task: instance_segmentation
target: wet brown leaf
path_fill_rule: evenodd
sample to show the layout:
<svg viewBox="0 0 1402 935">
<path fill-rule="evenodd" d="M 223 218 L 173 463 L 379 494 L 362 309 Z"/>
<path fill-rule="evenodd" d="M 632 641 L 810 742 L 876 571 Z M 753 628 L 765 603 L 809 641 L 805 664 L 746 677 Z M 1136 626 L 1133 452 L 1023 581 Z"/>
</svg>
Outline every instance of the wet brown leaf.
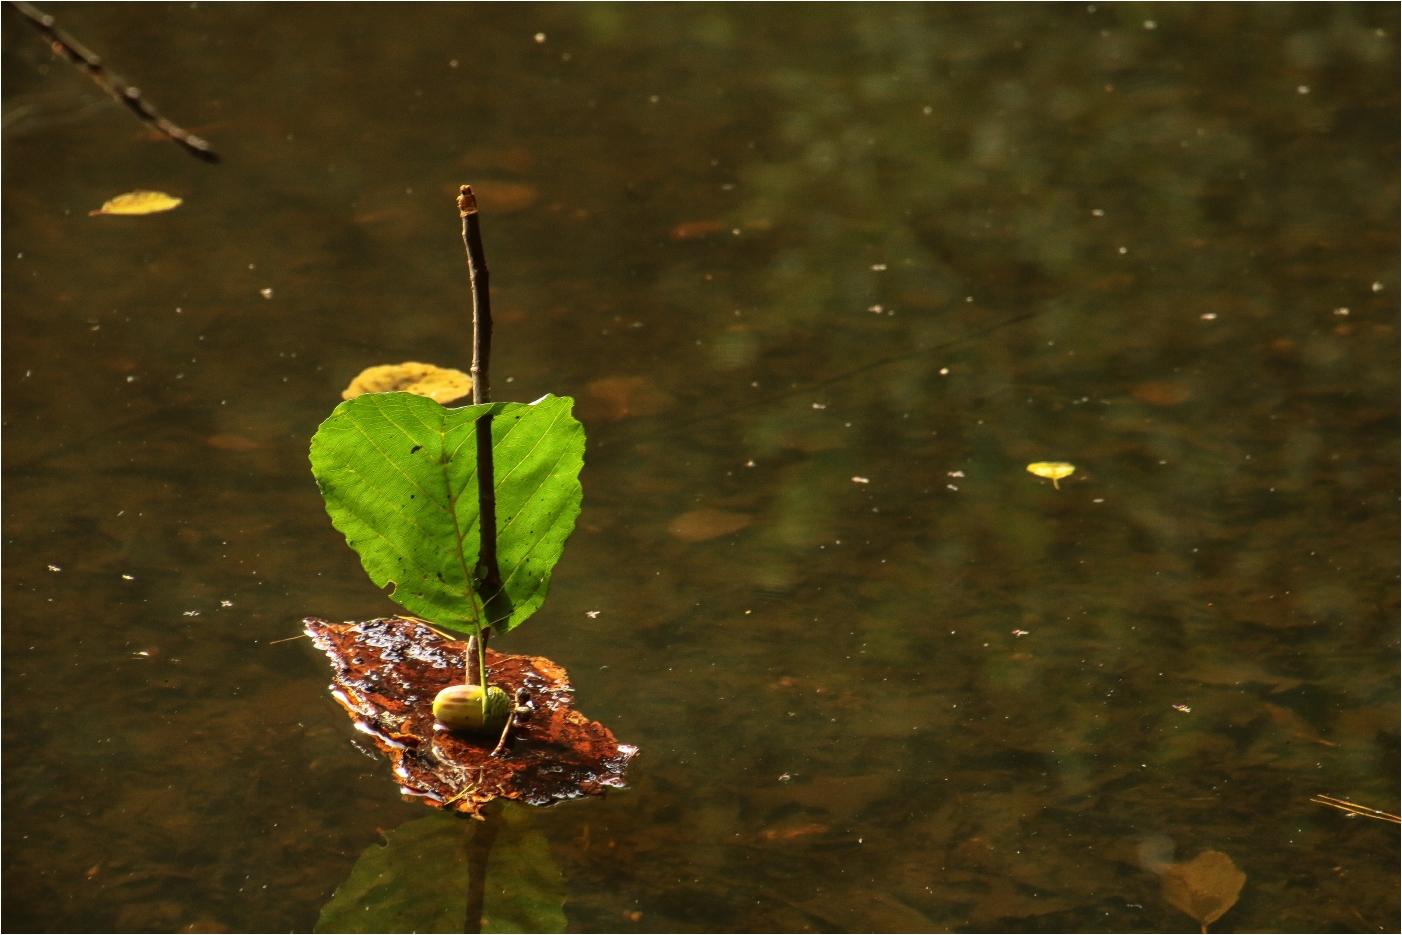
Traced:
<svg viewBox="0 0 1402 935">
<path fill-rule="evenodd" d="M 445 639 L 419 621 L 395 617 L 359 623 L 332 624 L 312 617 L 304 621 L 305 631 L 333 663 L 332 693 L 357 725 L 389 759 L 405 799 L 478 816 L 484 805 L 499 796 L 540 806 L 603 792 L 609 787 L 624 787 L 626 767 L 638 748 L 619 744 L 607 728 L 574 710 L 566 671 L 545 658 L 503 654 L 487 649 L 488 680 L 513 696 L 520 687 L 528 690 L 535 712 L 511 732 L 505 756 L 490 755 L 498 739 L 457 734 L 437 727 L 430 707 L 440 689 L 461 682 L 466 643 Z"/>
<path fill-rule="evenodd" d="M 221 434 L 208 437 L 204 440 L 207 446 L 221 451 L 248 451 L 255 450 L 261 447 L 257 442 L 242 436 L 233 434 Z"/>
<path fill-rule="evenodd" d="M 687 542 L 699 542 L 716 538 L 736 532 L 748 526 L 752 520 L 752 516 L 709 509 L 703 509 L 682 514 L 672 521 L 668 528 L 668 532 L 675 537 Z"/>
<path fill-rule="evenodd" d="M 809 836 L 826 834 L 829 829 L 826 825 L 815 823 L 805 823 L 801 824 L 787 824 L 764 830 L 760 836 L 766 840 L 775 841 L 786 841 Z"/>
<path fill-rule="evenodd" d="M 1227 855 L 1218 851 L 1206 850 L 1189 862 L 1167 865 L 1162 871 L 1162 890 L 1164 898 L 1177 908 L 1200 922 L 1202 932 L 1207 933 L 1207 926 L 1221 917 L 1236 903 L 1246 878 Z"/>
<path fill-rule="evenodd" d="M 342 395 L 342 399 L 351 399 L 368 393 L 405 392 L 427 397 L 445 405 L 471 395 L 471 378 L 461 371 L 413 361 L 395 365 L 383 365 L 367 368 L 354 378 Z"/>
<path fill-rule="evenodd" d="M 981 925 L 981 931 L 999 931 L 995 920 L 1008 919 L 1026 919 L 1065 911 L 1072 908 L 1073 904 L 1032 888 L 1020 885 L 1015 881 L 999 875 L 995 875 L 987 879 L 988 893 L 972 908 L 971 919 Z"/>
<path fill-rule="evenodd" d="M 1191 392 L 1188 386 L 1179 382 L 1164 380 L 1160 381 L 1148 381 L 1135 385 L 1130 392 L 1136 398 L 1155 405 L 1166 407 L 1178 405 L 1188 400 L 1191 396 Z"/>
<path fill-rule="evenodd" d="M 718 220 L 703 220 L 683 223 L 676 226 L 670 232 L 671 239 L 680 241 L 701 238 L 722 230 L 726 227 L 725 222 Z"/>
<path fill-rule="evenodd" d="M 478 171 L 491 170 L 504 170 L 510 172 L 526 172 L 534 166 L 534 159 L 531 153 L 523 146 L 516 145 L 503 148 L 485 146 L 473 147 L 464 154 L 462 164 L 470 170 Z"/>
<path fill-rule="evenodd" d="M 603 405 L 607 419 L 618 421 L 630 416 L 651 416 L 660 414 L 670 408 L 675 402 L 674 397 L 657 387 L 648 377 L 608 377 L 590 383 L 585 387 L 586 398 Z"/>
<path fill-rule="evenodd" d="M 487 180 L 473 184 L 473 189 L 483 210 L 497 215 L 512 213 L 527 209 L 539 200 L 539 191 L 535 186 L 523 183 Z"/>
</svg>

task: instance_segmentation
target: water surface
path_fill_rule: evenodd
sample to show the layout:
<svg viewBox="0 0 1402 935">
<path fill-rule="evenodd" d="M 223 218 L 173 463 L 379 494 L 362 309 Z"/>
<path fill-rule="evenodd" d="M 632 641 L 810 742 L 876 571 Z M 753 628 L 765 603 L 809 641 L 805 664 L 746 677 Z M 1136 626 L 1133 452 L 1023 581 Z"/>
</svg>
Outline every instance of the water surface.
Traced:
<svg viewBox="0 0 1402 935">
<path fill-rule="evenodd" d="M 225 158 L 212 168 L 155 139 L 4 10 L 5 927 L 19 931 L 306 931 L 362 850 L 424 811 L 404 801 L 327 692 L 327 663 L 297 635 L 303 615 L 359 620 L 393 612 L 327 520 L 306 463 L 307 440 L 360 368 L 410 359 L 463 367 L 470 356 L 466 275 L 452 195 L 463 181 L 479 186 L 499 326 L 493 370 L 498 399 L 572 395 L 589 432 L 585 509 L 543 610 L 499 648 L 546 655 L 570 669 L 582 709 L 643 750 L 628 791 L 537 815 L 568 880 L 570 928 L 581 931 L 1185 931 L 1197 925 L 1162 900 L 1156 866 L 1217 849 L 1248 874 L 1241 899 L 1213 931 L 1396 931 L 1397 834 L 1308 802 L 1318 792 L 1397 811 L 1397 5 L 60 5 L 59 21 Z M 177 211 L 144 218 L 87 217 L 107 198 L 140 187 L 184 197 Z M 1045 459 L 1077 464 L 1058 490 L 1023 469 Z"/>
</svg>

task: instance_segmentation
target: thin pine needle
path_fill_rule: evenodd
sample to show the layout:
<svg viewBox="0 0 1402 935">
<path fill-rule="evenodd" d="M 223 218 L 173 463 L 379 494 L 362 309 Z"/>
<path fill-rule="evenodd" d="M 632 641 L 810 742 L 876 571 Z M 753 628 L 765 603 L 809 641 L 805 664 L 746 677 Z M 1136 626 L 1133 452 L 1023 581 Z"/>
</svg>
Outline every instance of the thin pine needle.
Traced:
<svg viewBox="0 0 1402 935">
<path fill-rule="evenodd" d="M 1402 824 L 1402 817 L 1391 813 L 1371 808 L 1330 796 L 1321 794 L 1310 798 L 1311 802 L 1328 806 L 1345 812 L 1351 815 L 1356 815 L 1389 822 L 1395 824 Z"/>
</svg>

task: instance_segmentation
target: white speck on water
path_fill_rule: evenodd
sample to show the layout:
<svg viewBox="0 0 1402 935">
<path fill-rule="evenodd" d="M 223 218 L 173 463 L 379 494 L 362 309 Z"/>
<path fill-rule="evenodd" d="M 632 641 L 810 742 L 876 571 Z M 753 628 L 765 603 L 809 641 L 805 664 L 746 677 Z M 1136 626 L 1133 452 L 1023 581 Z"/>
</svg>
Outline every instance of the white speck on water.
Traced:
<svg viewBox="0 0 1402 935">
<path fill-rule="evenodd" d="M 1297 94 L 1306 95 L 1310 93 L 1310 87 L 1307 85 L 1300 85 L 1296 87 Z"/>
<path fill-rule="evenodd" d="M 1206 321 L 1211 321 L 1217 318 L 1217 313 L 1205 313 L 1200 315 L 1200 319 Z"/>
<path fill-rule="evenodd" d="M 1337 316 L 1346 316 L 1350 314 L 1350 309 L 1347 307 L 1340 307 L 1333 309 L 1333 314 Z"/>
<path fill-rule="evenodd" d="M 853 476 L 851 479 L 852 482 L 860 484 L 869 484 L 870 482 L 868 478 L 859 476 Z"/>
<path fill-rule="evenodd" d="M 57 572 L 62 571 L 60 567 L 52 564 L 48 564 L 48 569 L 53 572 Z"/>
<path fill-rule="evenodd" d="M 585 612 L 585 615 L 591 619 L 597 619 L 602 611 L 596 610 Z"/>
<path fill-rule="evenodd" d="M 182 615 L 189 617 L 199 616 L 201 611 L 195 610 L 184 611 Z"/>
</svg>

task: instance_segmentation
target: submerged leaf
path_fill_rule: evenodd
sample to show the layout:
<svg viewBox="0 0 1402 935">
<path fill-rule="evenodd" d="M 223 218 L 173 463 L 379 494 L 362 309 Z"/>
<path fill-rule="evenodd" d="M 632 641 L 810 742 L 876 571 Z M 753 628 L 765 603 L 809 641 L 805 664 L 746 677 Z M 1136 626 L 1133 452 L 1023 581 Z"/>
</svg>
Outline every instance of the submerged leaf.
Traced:
<svg viewBox="0 0 1402 935">
<path fill-rule="evenodd" d="M 406 392 L 430 398 L 445 405 L 472 395 L 471 376 L 458 370 L 412 361 L 400 364 L 368 367 L 356 376 L 342 394 L 342 398 L 348 400 L 369 393 Z"/>
<path fill-rule="evenodd" d="M 593 402 L 598 415 L 605 416 L 612 421 L 618 421 L 631 416 L 654 416 L 663 413 L 675 403 L 675 398 L 645 377 L 606 377 L 589 383 L 585 388 L 588 399 Z"/>
<path fill-rule="evenodd" d="M 308 617 L 304 630 L 333 663 L 333 696 L 390 761 L 404 797 L 435 807 L 478 815 L 485 804 L 499 797 L 543 806 L 624 786 L 625 769 L 638 748 L 620 744 L 607 728 L 574 710 L 567 672 L 547 659 L 486 651 L 487 681 L 515 697 L 518 689 L 526 688 L 535 711 L 510 732 L 505 755 L 491 756 L 498 738 L 454 733 L 436 726 L 431 703 L 441 689 L 462 682 L 466 643 L 444 639 L 421 622 L 399 617 L 339 625 Z"/>
<path fill-rule="evenodd" d="M 674 519 L 668 526 L 668 532 L 675 537 L 687 542 L 700 542 L 731 534 L 747 527 L 752 522 L 752 516 L 709 509 L 703 509 L 682 514 Z"/>
<path fill-rule="evenodd" d="M 1205 934 L 1208 925 L 1220 918 L 1236 903 L 1246 878 L 1227 855 L 1218 851 L 1206 850 L 1189 862 L 1166 865 L 1162 871 L 1162 891 L 1165 899 L 1177 908 L 1199 921 Z"/>
<path fill-rule="evenodd" d="M 1052 479 L 1055 487 L 1059 490 L 1059 480 L 1071 475 L 1075 470 L 1075 465 L 1064 462 L 1037 462 L 1027 465 L 1026 470 L 1034 475 L 1045 478 Z"/>
<path fill-rule="evenodd" d="M 167 211 L 180 205 L 184 199 L 171 196 L 163 192 L 139 190 L 117 196 L 105 202 L 101 208 L 90 212 L 90 216 L 101 215 L 142 215 Z"/>
<path fill-rule="evenodd" d="M 371 393 L 341 403 L 315 434 L 311 447 L 312 469 L 334 525 L 359 554 L 365 570 L 378 587 L 395 584 L 391 599 L 442 628 L 471 633 L 475 622 L 472 600 L 479 549 L 475 421 L 488 412 L 494 415 L 492 426 L 497 525 L 497 553 L 502 581 L 511 608 L 509 617 L 489 621 L 498 632 L 509 631 L 530 616 L 544 601 L 551 574 L 578 515 L 583 494 L 578 478 L 583 465 L 584 429 L 571 415 L 571 398 L 547 396 L 533 404 L 500 403 L 449 410 L 430 399 L 406 393 Z"/>
</svg>

